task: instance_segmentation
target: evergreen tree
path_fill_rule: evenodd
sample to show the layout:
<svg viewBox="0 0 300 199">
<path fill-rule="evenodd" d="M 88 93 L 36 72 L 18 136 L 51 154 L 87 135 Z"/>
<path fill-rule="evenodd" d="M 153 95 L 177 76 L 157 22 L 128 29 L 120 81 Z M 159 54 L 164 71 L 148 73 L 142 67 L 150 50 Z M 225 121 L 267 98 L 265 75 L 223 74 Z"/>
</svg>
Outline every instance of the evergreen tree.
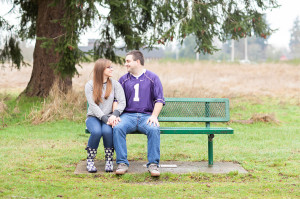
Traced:
<svg viewBox="0 0 300 199">
<path fill-rule="evenodd" d="M 295 58 L 300 58 L 300 24 L 299 17 L 296 17 L 295 22 L 294 20 L 293 28 L 291 30 L 291 36 L 289 45 L 291 52 L 292 57 Z"/>
<path fill-rule="evenodd" d="M 62 91 L 67 91 L 71 88 L 73 76 L 77 73 L 75 65 L 85 58 L 85 54 L 78 49 L 79 38 L 80 34 L 92 26 L 95 20 L 100 21 L 99 34 L 99 40 L 95 44 L 92 54 L 94 59 L 105 57 L 119 63 L 124 60 L 114 54 L 117 39 L 125 42 L 124 49 L 129 50 L 146 46 L 151 49 L 155 43 L 163 45 L 167 42 L 172 42 L 174 37 L 182 42 L 187 35 L 195 35 L 196 41 L 196 51 L 203 53 L 214 53 L 217 49 L 212 43 L 214 38 L 218 37 L 222 42 L 229 38 L 238 39 L 254 33 L 263 37 L 270 35 L 272 31 L 268 26 L 262 16 L 264 11 L 278 6 L 275 0 L 171 0 L 85 0 L 13 0 L 12 5 L 12 10 L 17 10 L 21 14 L 20 27 L 12 27 L 4 18 L 0 16 L 0 29 L 4 29 L 10 32 L 4 47 L 1 51 L 1 61 L 10 60 L 19 68 L 23 59 L 17 39 L 36 39 L 33 67 L 31 78 L 24 92 L 27 96 L 47 96 L 54 82 L 58 82 Z M 108 10 L 108 14 L 103 14 L 100 10 Z M 96 4 L 101 7 L 99 12 Z"/>
</svg>

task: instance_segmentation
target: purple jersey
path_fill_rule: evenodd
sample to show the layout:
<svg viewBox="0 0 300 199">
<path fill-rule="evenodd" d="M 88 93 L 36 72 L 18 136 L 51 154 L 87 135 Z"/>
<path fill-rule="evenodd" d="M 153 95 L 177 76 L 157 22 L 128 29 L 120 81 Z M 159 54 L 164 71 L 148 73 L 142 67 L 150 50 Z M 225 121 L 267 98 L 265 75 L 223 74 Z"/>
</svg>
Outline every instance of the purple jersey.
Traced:
<svg viewBox="0 0 300 199">
<path fill-rule="evenodd" d="M 163 93 L 163 89 L 162 85 L 158 76 L 152 72 L 145 70 L 147 71 L 137 78 L 128 73 L 121 77 L 119 81 L 123 88 L 125 93 L 126 101 L 126 107 L 124 112 L 135 113 L 141 113 L 152 114 L 154 107 L 155 103 L 158 102 L 165 104 Z"/>
</svg>

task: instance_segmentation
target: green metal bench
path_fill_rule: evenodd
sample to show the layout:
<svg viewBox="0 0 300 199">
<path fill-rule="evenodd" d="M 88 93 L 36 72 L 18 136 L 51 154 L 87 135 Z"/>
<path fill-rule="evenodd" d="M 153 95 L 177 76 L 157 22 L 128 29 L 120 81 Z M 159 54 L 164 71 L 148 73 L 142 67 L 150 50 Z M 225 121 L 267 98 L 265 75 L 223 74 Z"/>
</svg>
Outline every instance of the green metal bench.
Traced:
<svg viewBox="0 0 300 199">
<path fill-rule="evenodd" d="M 158 119 L 161 122 L 205 122 L 205 127 L 160 127 L 161 134 L 208 134 L 208 165 L 211 166 L 213 165 L 213 139 L 215 134 L 233 134 L 234 132 L 232 128 L 226 127 L 210 127 L 210 122 L 227 122 L 230 120 L 229 109 L 229 99 L 225 98 L 165 98 L 166 103 L 161 112 Z M 86 128 L 85 133 L 90 133 Z M 137 132 L 132 133 L 135 134 L 142 134 Z"/>
</svg>

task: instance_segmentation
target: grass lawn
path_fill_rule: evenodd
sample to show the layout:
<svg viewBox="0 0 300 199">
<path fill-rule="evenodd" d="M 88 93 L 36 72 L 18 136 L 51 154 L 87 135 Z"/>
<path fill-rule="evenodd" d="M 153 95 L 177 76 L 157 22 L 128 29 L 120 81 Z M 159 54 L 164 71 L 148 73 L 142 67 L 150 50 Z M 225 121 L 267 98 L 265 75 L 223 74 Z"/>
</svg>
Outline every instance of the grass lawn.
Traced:
<svg viewBox="0 0 300 199">
<path fill-rule="evenodd" d="M 221 198 L 295 198 L 300 197 L 299 177 L 300 171 L 300 108 L 299 103 L 289 102 L 282 102 L 276 99 L 249 100 L 245 98 L 231 99 L 231 120 L 248 120 L 256 113 L 272 114 L 280 122 L 276 123 L 256 122 L 252 124 L 245 124 L 233 122 L 228 124 L 214 124 L 210 126 L 231 126 L 235 131 L 233 135 L 216 135 L 214 139 L 214 161 L 231 161 L 240 163 L 249 173 L 241 174 L 234 172 L 227 174 L 216 174 L 198 173 L 182 174 L 162 173 L 159 178 L 152 178 L 149 173 L 139 174 L 126 174 L 122 176 L 117 176 L 113 174 L 101 174 L 75 175 L 74 171 L 77 163 L 86 158 L 85 147 L 89 136 L 84 133 L 84 113 L 81 121 L 60 120 L 33 125 L 28 121 L 27 117 L 32 105 L 39 107 L 41 99 L 22 99 L 18 102 L 14 98 L 4 100 L 7 105 L 7 110 L 0 121 L 0 198 L 54 198 L 58 197 L 71 198 L 94 198 L 98 197 L 109 198 L 200 198 L 204 197 Z M 207 161 L 207 137 L 203 135 L 161 135 L 161 160 L 196 161 Z M 146 160 L 147 152 L 146 137 L 142 135 L 128 135 L 128 160 Z M 101 144 L 97 159 L 104 159 L 103 145 Z M 161 125 L 187 125 L 177 123 Z M 13 111 L 17 105 L 19 111 Z M 200 124 L 191 123 L 195 126 Z"/>
</svg>

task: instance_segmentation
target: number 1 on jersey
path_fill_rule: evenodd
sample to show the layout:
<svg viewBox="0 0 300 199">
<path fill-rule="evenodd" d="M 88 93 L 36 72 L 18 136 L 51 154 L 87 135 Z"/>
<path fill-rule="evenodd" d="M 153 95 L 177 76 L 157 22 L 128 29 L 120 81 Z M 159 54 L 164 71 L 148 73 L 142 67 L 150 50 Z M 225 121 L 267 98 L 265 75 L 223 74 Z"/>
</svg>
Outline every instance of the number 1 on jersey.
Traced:
<svg viewBox="0 0 300 199">
<path fill-rule="evenodd" d="M 139 101 L 139 84 L 135 84 L 137 85 L 134 85 L 135 92 L 135 96 L 133 100 L 134 101 Z"/>
</svg>

